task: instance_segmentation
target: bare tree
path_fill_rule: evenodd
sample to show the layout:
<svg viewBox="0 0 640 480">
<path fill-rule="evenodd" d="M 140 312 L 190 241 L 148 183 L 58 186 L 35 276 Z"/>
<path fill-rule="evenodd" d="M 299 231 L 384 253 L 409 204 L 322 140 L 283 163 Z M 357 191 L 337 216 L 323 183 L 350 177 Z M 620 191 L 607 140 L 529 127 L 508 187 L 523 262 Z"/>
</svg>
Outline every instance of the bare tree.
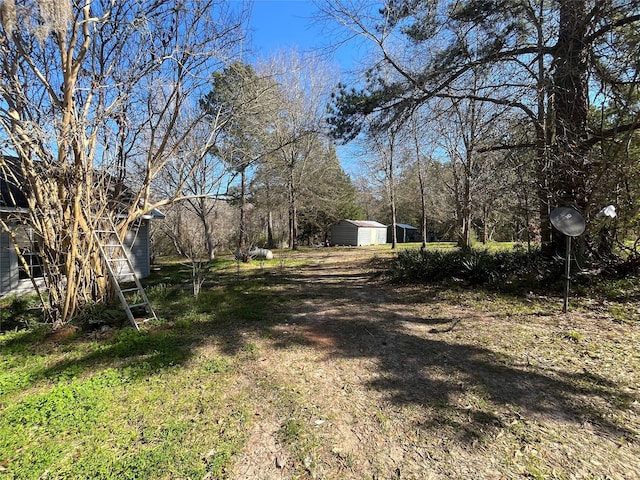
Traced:
<svg viewBox="0 0 640 480">
<path fill-rule="evenodd" d="M 235 213 L 233 209 L 227 202 L 204 197 L 197 197 L 193 200 L 206 202 L 204 209 L 194 209 L 189 201 L 173 202 L 165 211 L 166 216 L 165 221 L 160 222 L 155 233 L 171 243 L 175 252 L 187 260 L 183 263 L 191 269 L 192 287 L 194 296 L 198 296 L 202 286 L 206 279 L 211 267 L 209 251 L 212 245 L 214 249 L 223 246 L 230 246 L 232 231 L 232 218 Z M 207 232 L 207 225 L 216 225 L 216 232 Z M 204 223 L 201 216 L 205 210 L 209 216 Z"/>
<path fill-rule="evenodd" d="M 180 201 L 185 206 L 179 210 L 193 215 L 193 219 L 202 227 L 196 231 L 201 235 L 207 258 L 212 261 L 215 257 L 216 248 L 220 246 L 220 241 L 216 234 L 217 226 L 215 222 L 220 205 L 220 200 L 227 200 L 229 195 L 229 186 L 233 176 L 229 165 L 213 154 L 206 148 L 217 143 L 217 136 L 223 128 L 215 130 L 216 125 L 223 126 L 227 124 L 227 119 L 218 118 L 216 123 L 202 122 L 196 126 L 184 140 L 175 159 L 170 161 L 154 183 L 155 190 L 165 198 L 171 198 L 181 187 L 181 193 L 184 199 Z M 170 229 L 175 230 L 179 224 L 173 222 L 168 222 Z M 216 134 L 215 138 L 211 139 L 211 130 L 212 126 Z M 204 252 L 198 252 L 201 257 Z"/>
<path fill-rule="evenodd" d="M 260 68 L 264 75 L 271 75 L 279 86 L 277 115 L 273 118 L 272 147 L 275 154 L 273 159 L 286 179 L 289 214 L 289 248 L 298 249 L 298 206 L 301 187 L 304 183 L 310 169 L 322 169 L 322 157 L 314 154 L 320 151 L 323 143 L 325 110 L 331 75 L 329 68 L 319 59 L 312 56 L 303 56 L 294 52 L 287 55 L 282 53 Z"/>
<path fill-rule="evenodd" d="M 428 228 L 428 215 L 427 202 L 429 190 L 429 183 L 434 181 L 428 177 L 429 167 L 432 161 L 432 151 L 425 154 L 424 149 L 433 150 L 433 146 L 429 147 L 425 147 L 424 142 L 420 140 L 424 135 L 424 120 L 420 118 L 419 111 L 416 111 L 409 120 L 407 124 L 407 133 L 413 145 L 414 165 L 418 180 L 420 203 L 420 220 L 422 244 L 422 248 L 425 248 L 429 233 Z"/>
<path fill-rule="evenodd" d="M 478 101 L 474 99 L 454 99 L 450 98 L 443 100 L 442 104 L 444 111 L 439 118 L 442 143 L 443 147 L 447 153 L 448 164 L 451 168 L 452 180 L 450 187 L 456 209 L 456 216 L 458 231 L 458 246 L 465 248 L 471 247 L 473 218 L 477 208 L 478 192 L 487 187 L 479 182 L 482 177 L 481 173 L 487 170 L 486 158 L 488 154 L 480 151 L 487 140 L 493 137 L 492 132 L 496 120 L 503 111 L 488 103 Z M 472 78 L 473 86 L 468 88 L 482 89 L 484 80 L 478 75 Z"/>
<path fill-rule="evenodd" d="M 277 109 L 277 88 L 273 80 L 268 75 L 259 75 L 253 66 L 240 62 L 235 62 L 213 76 L 212 89 L 201 101 L 202 108 L 214 124 L 221 118 L 225 120 L 225 125 L 221 132 L 221 140 L 209 153 L 223 161 L 240 178 L 239 193 L 238 251 L 245 252 L 248 246 L 247 216 L 248 176 L 251 168 L 271 151 L 268 138 Z"/>
<path fill-rule="evenodd" d="M 330 120 L 336 136 L 348 140 L 354 138 L 365 123 L 363 119 L 373 114 L 381 115 L 388 124 L 410 116 L 413 110 L 438 98 L 467 99 L 508 108 L 527 122 L 529 133 L 525 141 L 514 145 L 501 142 L 481 148 L 510 149 L 529 147 L 536 153 L 537 192 L 540 232 L 545 253 L 550 254 L 553 247 L 549 214 L 554 205 L 573 206 L 588 216 L 594 210 L 593 191 L 600 173 L 592 148 L 602 142 L 624 138 L 626 133 L 640 128 L 638 106 L 627 94 L 637 89 L 639 78 L 637 28 L 640 20 L 638 0 L 607 1 L 561 0 L 557 2 L 521 0 L 503 3 L 478 2 L 473 0 L 422 2 L 386 0 L 381 7 L 361 0 L 332 0 L 323 3 L 326 14 L 349 29 L 352 34 L 368 39 L 380 55 L 368 70 L 364 85 L 355 88 L 341 85 L 332 105 Z M 588 124 L 590 103 L 594 97 L 600 102 L 615 104 L 620 114 L 614 123 L 602 127 Z M 461 88 L 460 80 L 473 76 L 479 68 L 495 79 L 486 89 Z M 384 67 L 397 73 L 391 82 L 377 74 Z"/>
<path fill-rule="evenodd" d="M 363 140 L 364 145 L 370 153 L 370 157 L 366 162 L 368 167 L 372 174 L 372 178 L 377 179 L 383 187 L 386 195 L 388 208 L 389 208 L 392 227 L 392 237 L 391 241 L 392 249 L 395 249 L 397 245 L 397 237 L 396 226 L 397 222 L 396 199 L 396 186 L 397 180 L 399 159 L 401 132 L 398 128 L 392 127 L 384 131 L 373 129 L 369 129 Z"/>
<path fill-rule="evenodd" d="M 183 194 L 181 186 L 190 177 L 202 156 L 189 159 L 173 195 L 154 204 L 152 197 L 153 180 L 180 154 L 180 147 L 204 115 L 185 116 L 213 72 L 234 53 L 244 34 L 244 10 L 222 0 L 188 0 L 183 2 L 92 0 L 77 3 L 66 0 L 5 0 L 1 5 L 0 55 L 1 83 L 0 125 L 8 145 L 6 150 L 18 157 L 17 172 L 24 180 L 29 209 L 24 218 L 35 230 L 45 273 L 47 318 L 57 327 L 71 319 L 86 301 L 107 299 L 111 290 L 92 234 L 97 216 L 113 215 L 122 234 L 134 220 L 154 207 L 169 203 Z M 2 220 L 2 229 L 12 231 L 7 222 Z M 4 163 L 4 171 L 12 170 Z"/>
</svg>

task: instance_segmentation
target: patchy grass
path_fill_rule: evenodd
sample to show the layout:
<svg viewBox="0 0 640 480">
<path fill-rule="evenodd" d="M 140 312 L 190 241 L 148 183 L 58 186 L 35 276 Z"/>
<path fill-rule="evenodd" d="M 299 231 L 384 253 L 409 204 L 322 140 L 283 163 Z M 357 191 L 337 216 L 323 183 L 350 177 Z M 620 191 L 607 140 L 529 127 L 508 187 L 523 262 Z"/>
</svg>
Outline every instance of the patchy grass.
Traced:
<svg viewBox="0 0 640 480">
<path fill-rule="evenodd" d="M 44 339 L 28 345 L 26 352 L 9 352 L 4 348 L 22 340 L 16 335 L 3 335 L 0 375 L 2 413 L 0 420 L 0 466 L 14 478 L 38 478 L 46 473 L 51 478 L 143 478 L 202 477 L 208 473 L 220 475 L 233 452 L 242 446 L 247 413 L 243 410 L 244 400 L 237 402 L 225 394 L 233 377 L 233 362 L 220 355 L 213 360 L 201 354 L 194 358 L 182 339 L 168 332 L 136 332 L 127 328 L 107 340 L 93 341 L 80 337 L 67 343 L 57 344 Z M 211 371 L 211 361 L 227 367 Z M 216 454 L 203 459 L 214 446 Z M 207 412 L 215 412 L 213 421 Z"/>
<path fill-rule="evenodd" d="M 189 295 L 189 270 L 173 260 L 162 265 L 160 273 L 149 279 L 148 293 L 161 319 L 139 333 L 131 328 L 96 327 L 95 317 L 112 314 L 95 306 L 82 326 L 54 333 L 23 319 L 15 299 L 3 300 L 2 322 L 16 322 L 0 336 L 0 478 L 323 478 L 632 478 L 640 476 L 636 460 L 640 455 L 640 327 L 632 282 L 612 285 L 608 295 L 571 296 L 569 314 L 562 314 L 561 296 L 465 288 L 383 283 L 381 270 L 396 254 L 387 245 L 366 248 L 302 249 L 263 263 L 239 264 L 230 259 L 218 259 L 198 299 Z"/>
</svg>

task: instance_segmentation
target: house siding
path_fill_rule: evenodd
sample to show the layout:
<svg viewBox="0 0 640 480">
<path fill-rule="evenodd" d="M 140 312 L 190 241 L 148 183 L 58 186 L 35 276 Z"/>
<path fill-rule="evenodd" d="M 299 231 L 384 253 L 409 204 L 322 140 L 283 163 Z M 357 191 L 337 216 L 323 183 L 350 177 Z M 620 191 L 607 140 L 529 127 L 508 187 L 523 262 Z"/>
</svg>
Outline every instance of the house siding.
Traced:
<svg viewBox="0 0 640 480">
<path fill-rule="evenodd" d="M 127 233 L 124 244 L 128 251 L 129 258 L 138 277 L 143 278 L 150 276 L 149 220 L 143 220 L 138 229 L 134 228 Z M 18 287 L 20 287 L 20 293 L 24 293 L 19 278 L 18 258 L 9 236 L 6 232 L 0 231 L 0 296 L 7 294 L 18 292 Z M 126 277 L 121 280 L 127 281 Z"/>
<path fill-rule="evenodd" d="M 139 228 L 132 227 L 127 233 L 124 243 L 128 250 L 128 254 L 136 274 L 140 278 L 144 278 L 150 276 L 150 263 L 149 240 L 149 220 L 143 220 L 140 224 Z"/>
<path fill-rule="evenodd" d="M 18 286 L 19 281 L 18 258 L 10 238 L 7 232 L 0 231 L 0 294 L 9 293 Z"/>
</svg>

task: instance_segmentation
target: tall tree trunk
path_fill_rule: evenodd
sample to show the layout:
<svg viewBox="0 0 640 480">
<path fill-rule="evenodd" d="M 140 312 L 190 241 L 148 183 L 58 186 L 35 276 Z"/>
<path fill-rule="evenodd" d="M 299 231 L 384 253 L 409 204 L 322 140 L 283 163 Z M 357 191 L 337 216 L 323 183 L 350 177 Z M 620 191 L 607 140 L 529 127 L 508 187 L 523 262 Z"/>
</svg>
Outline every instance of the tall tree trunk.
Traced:
<svg viewBox="0 0 640 480">
<path fill-rule="evenodd" d="M 470 169 L 465 174 L 462 184 L 462 188 L 461 197 L 459 201 L 458 214 L 458 226 L 459 230 L 458 239 L 458 246 L 463 249 L 467 249 L 471 247 L 471 223 L 472 219 L 471 198 Z"/>
<path fill-rule="evenodd" d="M 538 12 L 532 11 L 532 17 L 535 22 L 537 33 L 537 116 L 535 127 L 536 149 L 535 171 L 537 183 L 536 194 L 538 202 L 538 219 L 542 252 L 550 256 L 552 243 L 552 231 L 549 216 L 551 209 L 551 199 L 549 186 L 550 154 L 553 128 L 551 124 L 551 116 L 554 108 L 552 91 L 550 92 L 550 80 L 547 73 L 548 69 L 545 61 L 546 41 L 544 26 L 545 10 L 545 2 L 539 1 Z M 530 250 L 529 225 L 527 220 L 527 241 Z"/>
<path fill-rule="evenodd" d="M 275 244 L 273 232 L 273 215 L 271 210 L 270 208 L 267 214 L 267 248 L 271 249 L 275 248 Z"/>
<path fill-rule="evenodd" d="M 554 158 L 555 164 L 553 180 L 558 202 L 560 206 L 572 206 L 582 211 L 586 206 L 585 169 L 585 161 L 589 151 L 584 142 L 587 137 L 588 93 L 587 65 L 588 59 L 588 51 L 585 44 L 585 38 L 587 26 L 587 11 L 586 0 L 561 0 L 560 5 L 560 19 L 558 40 L 554 62 L 555 131 Z"/>
<path fill-rule="evenodd" d="M 396 227 L 397 223 L 397 216 L 395 196 L 395 189 L 393 185 L 393 180 L 390 183 L 390 205 L 391 209 L 392 229 L 392 244 L 391 248 L 394 249 L 397 247 L 397 231 Z"/>
<path fill-rule="evenodd" d="M 421 198 L 421 228 L 422 248 L 426 248 L 426 245 L 428 233 L 428 221 L 426 205 L 426 195 L 425 180 L 422 171 L 421 165 L 418 165 L 418 176 L 420 188 Z"/>
<path fill-rule="evenodd" d="M 428 233 L 427 222 L 426 197 L 426 188 L 423 170 L 422 158 L 420 152 L 420 147 L 417 123 L 413 116 L 412 129 L 418 174 L 419 185 L 420 189 L 421 213 L 421 229 L 422 249 L 426 248 L 427 237 Z"/>
<path fill-rule="evenodd" d="M 298 250 L 297 215 L 297 202 L 293 167 L 291 167 L 289 173 L 288 190 L 289 188 L 289 247 L 293 250 Z"/>
<path fill-rule="evenodd" d="M 553 164 L 551 180 L 552 192 L 556 199 L 557 206 L 572 207 L 584 214 L 588 204 L 587 183 L 588 174 L 586 163 L 589 152 L 586 142 L 587 136 L 588 101 L 588 51 L 585 40 L 588 18 L 586 0 L 561 0 L 560 5 L 559 30 L 553 65 L 553 93 L 555 101 L 555 116 L 553 150 Z M 562 251 L 565 237 L 556 233 L 554 236 L 553 251 Z M 583 249 L 584 245 L 581 241 L 579 249 Z"/>
<path fill-rule="evenodd" d="M 392 227 L 391 249 L 396 249 L 397 245 L 397 231 L 396 227 L 397 223 L 397 219 L 395 187 L 394 156 L 395 135 L 391 135 L 389 149 L 389 159 L 387 168 L 388 184 L 388 189 L 391 213 Z"/>
<path fill-rule="evenodd" d="M 215 254 L 216 242 L 214 241 L 212 227 L 210 223 L 207 219 L 206 215 L 202 217 L 202 221 L 204 229 L 205 241 L 206 243 L 207 253 L 209 261 L 213 261 L 215 258 Z"/>
<path fill-rule="evenodd" d="M 246 223 L 246 167 L 242 167 L 240 172 L 241 174 L 241 194 L 240 211 L 239 228 L 239 232 L 238 247 L 239 251 L 244 252 L 247 246 Z"/>
<path fill-rule="evenodd" d="M 489 206 L 487 205 L 483 205 L 482 210 L 482 245 L 486 245 L 489 239 L 488 226 L 489 210 Z"/>
</svg>

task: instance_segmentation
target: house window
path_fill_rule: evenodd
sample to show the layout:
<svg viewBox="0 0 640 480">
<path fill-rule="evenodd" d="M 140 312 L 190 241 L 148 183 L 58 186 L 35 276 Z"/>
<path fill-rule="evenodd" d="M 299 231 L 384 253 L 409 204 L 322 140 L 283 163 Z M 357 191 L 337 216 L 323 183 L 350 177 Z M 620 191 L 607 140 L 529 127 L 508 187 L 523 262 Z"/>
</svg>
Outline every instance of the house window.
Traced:
<svg viewBox="0 0 640 480">
<path fill-rule="evenodd" d="M 38 238 L 34 231 L 31 227 L 19 225 L 16 229 L 16 240 L 26 264 L 29 266 L 29 270 L 34 278 L 38 278 L 43 277 L 43 265 L 38 250 Z M 25 279 L 29 278 L 26 270 L 22 262 L 18 262 L 19 272 L 19 279 Z"/>
</svg>

